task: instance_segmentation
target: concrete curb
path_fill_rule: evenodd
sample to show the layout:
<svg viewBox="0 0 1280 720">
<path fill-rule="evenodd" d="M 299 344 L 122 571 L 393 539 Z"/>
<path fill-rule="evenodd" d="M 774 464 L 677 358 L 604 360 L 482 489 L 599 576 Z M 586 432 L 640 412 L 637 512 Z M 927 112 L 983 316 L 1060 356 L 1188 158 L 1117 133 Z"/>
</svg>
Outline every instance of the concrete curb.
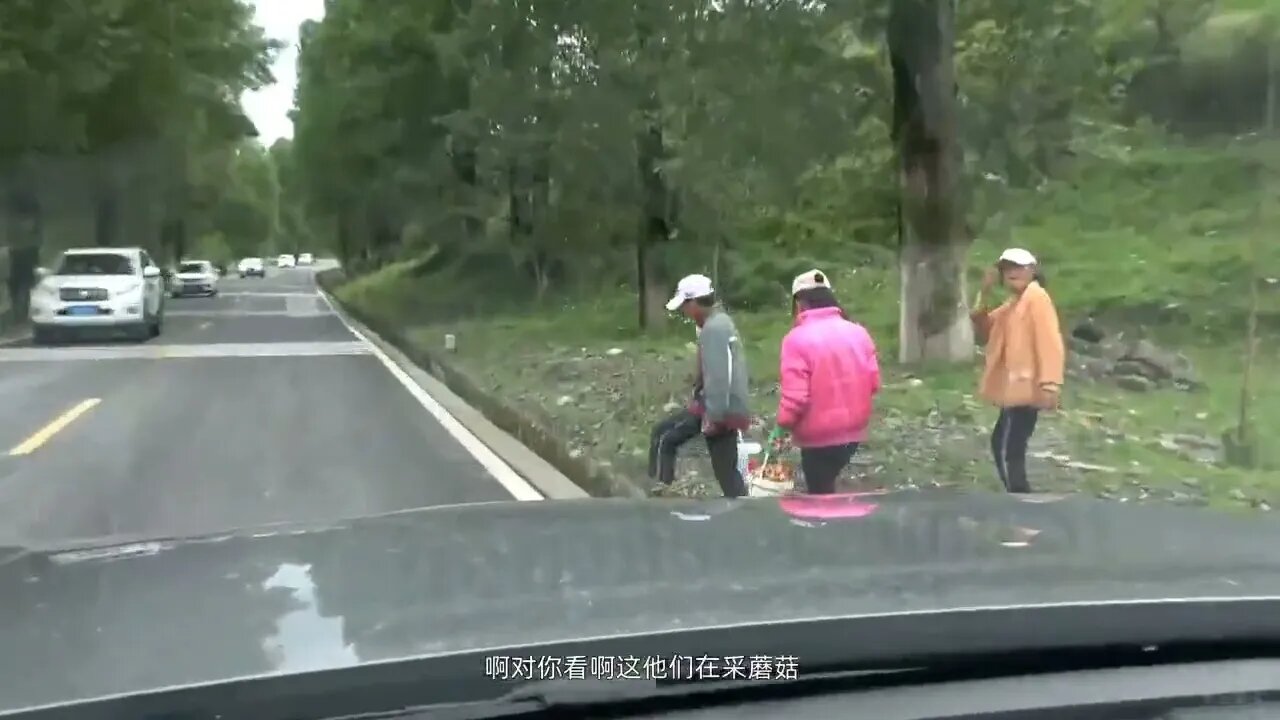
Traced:
<svg viewBox="0 0 1280 720">
<path fill-rule="evenodd" d="M 496 454 L 548 497 L 615 497 L 648 498 L 647 489 L 598 462 L 586 457 L 575 457 L 564 441 L 507 403 L 484 390 L 464 372 L 436 353 L 410 343 L 391 323 L 339 302 L 332 292 L 343 283 L 344 276 L 339 269 L 317 273 L 317 283 L 336 310 L 380 347 L 432 396 Z M 549 492 L 575 493 L 567 495 L 553 495 Z M 564 487 L 561 482 L 571 485 L 573 490 Z"/>
</svg>

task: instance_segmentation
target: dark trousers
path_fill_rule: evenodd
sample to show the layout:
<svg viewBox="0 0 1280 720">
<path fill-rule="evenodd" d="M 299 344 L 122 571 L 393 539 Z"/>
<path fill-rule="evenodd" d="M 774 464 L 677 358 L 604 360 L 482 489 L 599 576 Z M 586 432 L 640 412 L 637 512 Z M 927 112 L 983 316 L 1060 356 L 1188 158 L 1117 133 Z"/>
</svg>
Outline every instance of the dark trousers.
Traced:
<svg viewBox="0 0 1280 720">
<path fill-rule="evenodd" d="M 658 479 L 664 485 L 673 484 L 676 459 L 681 446 L 702 432 L 702 418 L 686 409 L 677 412 L 655 424 L 652 429 L 649 450 L 649 477 Z M 726 497 L 740 497 L 746 494 L 745 483 L 737 468 L 738 436 L 737 431 L 730 430 L 705 437 L 714 475 Z"/>
<path fill-rule="evenodd" d="M 832 494 L 836 491 L 836 480 L 858 450 L 859 442 L 838 445 L 801 449 L 801 465 L 806 489 L 809 494 Z"/>
<path fill-rule="evenodd" d="M 1026 471 L 1026 458 L 1028 443 L 1034 432 L 1038 417 L 1038 408 L 1029 406 L 1002 408 L 991 436 L 991 446 L 997 472 L 1006 490 L 1011 493 L 1031 493 Z"/>
</svg>

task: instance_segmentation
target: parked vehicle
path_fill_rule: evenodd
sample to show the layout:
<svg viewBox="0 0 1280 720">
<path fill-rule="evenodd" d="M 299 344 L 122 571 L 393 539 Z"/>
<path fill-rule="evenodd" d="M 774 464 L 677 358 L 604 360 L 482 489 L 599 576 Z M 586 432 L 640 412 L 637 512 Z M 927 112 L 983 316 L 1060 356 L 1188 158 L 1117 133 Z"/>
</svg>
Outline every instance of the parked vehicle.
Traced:
<svg viewBox="0 0 1280 720">
<path fill-rule="evenodd" d="M 93 331 L 125 332 L 140 340 L 158 336 L 162 330 L 164 306 L 164 285 L 161 270 L 143 248 L 79 248 L 65 250 L 51 270 L 37 269 L 39 280 L 31 292 L 29 317 L 35 342 L 45 344 Z"/>
</svg>

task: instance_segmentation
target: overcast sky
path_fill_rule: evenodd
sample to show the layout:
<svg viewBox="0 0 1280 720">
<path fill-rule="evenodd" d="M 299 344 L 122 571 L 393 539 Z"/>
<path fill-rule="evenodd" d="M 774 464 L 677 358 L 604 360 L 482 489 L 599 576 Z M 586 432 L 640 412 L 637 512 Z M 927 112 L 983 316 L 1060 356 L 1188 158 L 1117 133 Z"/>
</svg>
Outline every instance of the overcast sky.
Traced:
<svg viewBox="0 0 1280 720">
<path fill-rule="evenodd" d="M 256 10 L 256 22 L 263 27 L 268 35 L 283 41 L 288 45 L 279 55 L 273 68 L 277 83 L 258 92 L 251 93 L 243 99 L 246 111 L 260 133 L 259 141 L 268 146 L 280 137 L 292 137 L 293 129 L 287 114 L 292 107 L 296 76 L 298 26 L 307 19 L 317 19 L 323 16 L 324 0 L 253 0 Z"/>
</svg>

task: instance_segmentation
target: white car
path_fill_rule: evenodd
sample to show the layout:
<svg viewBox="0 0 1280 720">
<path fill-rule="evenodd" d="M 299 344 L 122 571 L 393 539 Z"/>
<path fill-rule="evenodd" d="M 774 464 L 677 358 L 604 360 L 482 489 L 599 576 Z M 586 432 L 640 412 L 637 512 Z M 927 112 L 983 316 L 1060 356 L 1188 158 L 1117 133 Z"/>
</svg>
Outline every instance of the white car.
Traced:
<svg viewBox="0 0 1280 720">
<path fill-rule="evenodd" d="M 309 266 L 314 264 L 314 257 L 312 253 L 300 253 L 297 258 L 297 264 L 300 266 Z"/>
<path fill-rule="evenodd" d="M 244 278 L 251 276 L 265 277 L 265 264 L 261 258 L 243 258 L 238 265 L 238 271 L 239 277 Z"/>
<path fill-rule="evenodd" d="M 186 296 L 216 296 L 218 292 L 218 281 L 219 273 L 211 262 L 203 260 L 188 260 L 180 262 L 176 271 L 173 284 L 170 289 L 171 296 L 175 298 Z"/>
<path fill-rule="evenodd" d="M 277 259 L 277 266 L 283 268 L 290 268 L 295 267 L 296 263 L 294 255 L 289 254 L 281 254 Z"/>
<path fill-rule="evenodd" d="M 37 269 L 39 280 L 31 292 L 29 316 L 35 342 L 42 344 L 94 330 L 123 331 L 140 340 L 158 336 L 162 329 L 164 306 L 164 285 L 161 271 L 144 248 L 87 248 L 66 250 L 55 263 L 52 270 Z"/>
</svg>

